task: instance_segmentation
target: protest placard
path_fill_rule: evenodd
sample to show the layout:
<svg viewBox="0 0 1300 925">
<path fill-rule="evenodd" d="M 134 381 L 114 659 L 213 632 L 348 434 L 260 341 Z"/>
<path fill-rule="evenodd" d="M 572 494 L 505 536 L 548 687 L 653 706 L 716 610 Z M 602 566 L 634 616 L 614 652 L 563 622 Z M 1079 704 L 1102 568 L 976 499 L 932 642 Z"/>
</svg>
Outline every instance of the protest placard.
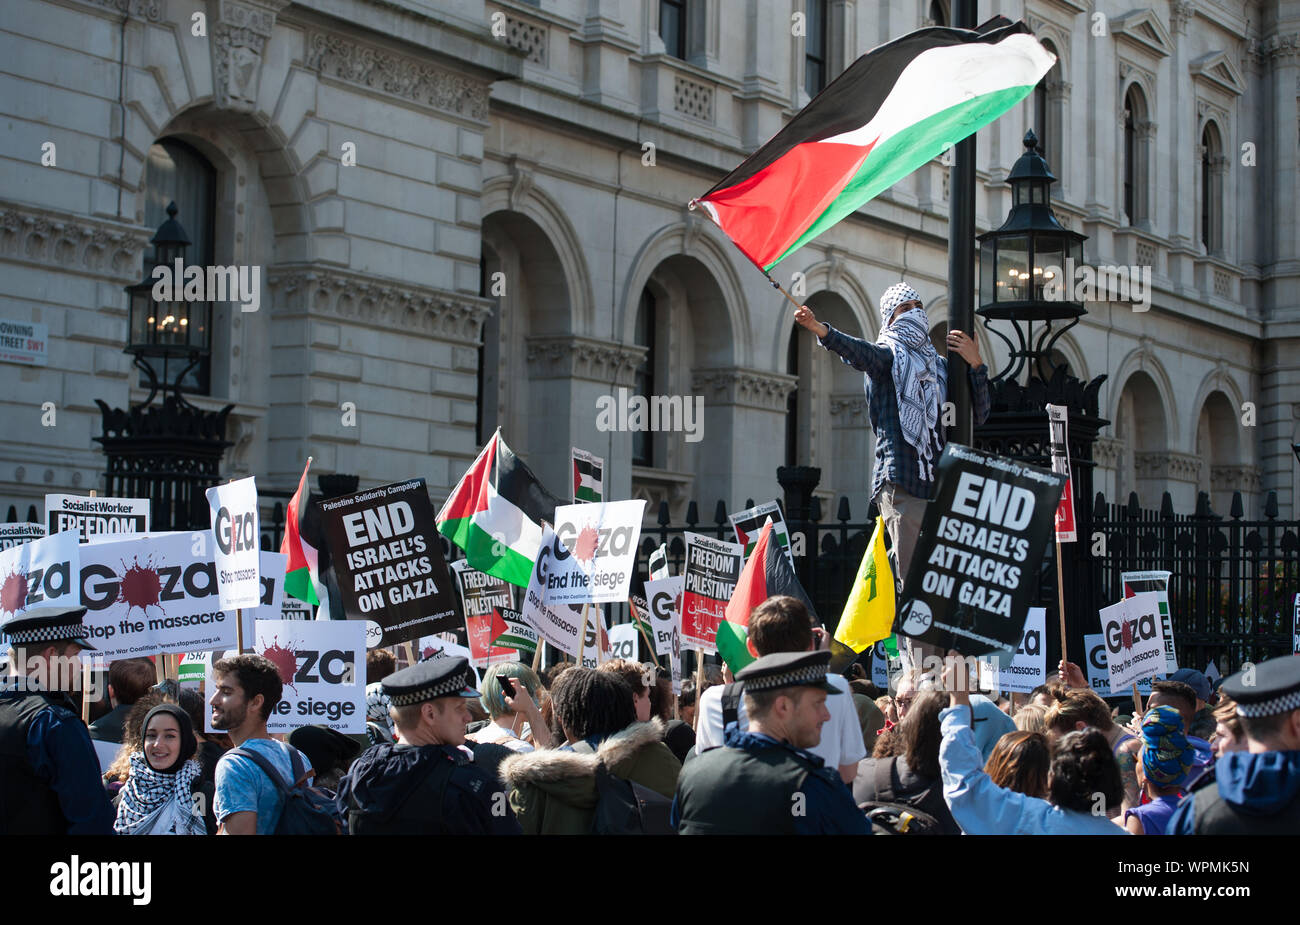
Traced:
<svg viewBox="0 0 1300 925">
<path fill-rule="evenodd" d="M 421 637 L 417 642 L 416 650 L 418 660 L 423 661 L 444 658 L 464 657 L 469 663 L 470 669 L 474 676 L 474 688 L 481 688 L 481 675 L 479 671 L 473 664 L 470 650 L 465 646 L 444 637 L 449 634 L 442 633 Z"/>
<path fill-rule="evenodd" d="M 236 644 L 235 615 L 220 608 L 211 530 L 159 533 L 115 541 L 80 545 L 80 590 L 91 640 L 108 660 L 158 653 L 231 648 Z M 259 560 L 259 571 L 265 570 L 257 610 L 270 605 L 282 591 L 285 556 L 267 552 Z"/>
<path fill-rule="evenodd" d="M 871 681 L 880 691 L 888 691 L 889 685 L 889 657 L 884 644 L 884 639 L 872 644 L 871 654 Z"/>
<path fill-rule="evenodd" d="M 536 651 L 539 641 L 536 631 L 524 621 L 518 610 L 503 608 L 500 613 L 506 628 L 493 642 L 494 646 L 515 650 L 518 661 L 530 660 Z"/>
<path fill-rule="evenodd" d="M 1046 656 L 1045 641 L 1046 609 L 1042 607 L 1030 607 L 1028 613 L 1022 638 L 1010 663 L 1001 667 L 994 676 L 991 664 L 980 661 L 981 683 L 982 688 L 1006 692 L 1017 692 L 1028 693 L 1046 681 Z"/>
<path fill-rule="evenodd" d="M 587 613 L 584 621 L 579 608 L 579 621 L 585 625 L 585 636 L 580 666 L 588 668 L 594 668 L 611 657 L 609 638 L 602 607 L 595 605 L 587 605 Z"/>
<path fill-rule="evenodd" d="M 182 686 L 195 687 L 205 683 L 205 678 L 209 676 L 213 659 L 213 651 L 188 651 L 179 654 L 177 666 L 177 680 Z"/>
<path fill-rule="evenodd" d="M 69 530 L 13 546 L 0 552 L 0 622 L 6 623 L 15 618 L 32 617 L 77 607 L 79 599 L 80 549 L 77 532 Z"/>
<path fill-rule="evenodd" d="M 571 455 L 573 478 L 573 499 L 575 503 L 598 503 L 604 501 L 604 459 L 584 450 L 572 446 Z"/>
<path fill-rule="evenodd" d="M 424 479 L 414 479 L 319 502 L 323 533 L 337 579 L 342 606 L 348 619 L 376 621 L 385 629 L 382 645 L 391 645 L 434 633 L 459 629 L 455 592 L 443 553 Z"/>
<path fill-rule="evenodd" d="M 0 525 L 0 551 L 7 550 L 15 546 L 22 545 L 33 540 L 42 538 L 47 535 L 46 527 L 40 524 L 32 523 L 6 523 Z"/>
<path fill-rule="evenodd" d="M 1010 661 L 1022 638 L 1028 608 L 1037 591 L 1039 566 L 1052 529 L 1064 476 L 1025 463 L 949 443 L 938 463 L 935 499 L 926 506 L 919 538 L 912 557 L 903 592 L 903 604 L 895 623 L 896 632 L 962 655 L 996 657 L 1001 665 Z"/>
<path fill-rule="evenodd" d="M 1159 617 L 1152 605 L 1140 596 L 1126 599 L 1099 611 L 1107 659 L 1107 667 L 1112 691 L 1131 686 L 1132 682 L 1144 678 L 1160 677 L 1164 672 L 1164 646 Z"/>
<path fill-rule="evenodd" d="M 284 582 L 288 559 L 287 555 L 276 552 L 262 551 L 259 556 L 259 564 L 261 595 L 257 606 L 242 609 L 243 638 L 247 647 L 254 637 L 255 621 L 284 620 L 284 603 L 286 599 L 284 592 Z"/>
<path fill-rule="evenodd" d="M 583 604 L 552 604 L 549 598 L 551 592 L 548 586 L 554 564 L 563 564 L 569 557 L 569 553 L 550 525 L 544 525 L 539 553 L 534 563 L 520 612 L 523 620 L 537 632 L 540 637 L 571 657 L 577 658 L 579 654 L 579 638 L 583 621 Z"/>
<path fill-rule="evenodd" d="M 1293 622 L 1293 654 L 1300 655 L 1300 592 L 1295 595 Z"/>
<path fill-rule="evenodd" d="M 716 652 L 716 631 L 725 616 L 725 609 L 733 594 L 744 562 L 743 548 L 739 545 L 686 531 L 686 562 L 683 574 L 683 596 L 681 608 L 681 638 L 684 646 L 709 653 Z"/>
<path fill-rule="evenodd" d="M 1090 688 L 1101 697 L 1131 697 L 1132 687 L 1112 691 L 1107 663 L 1106 643 L 1102 633 L 1084 635 L 1084 645 L 1087 655 L 1086 671 Z M 1144 696 L 1151 694 L 1151 682 L 1156 678 L 1144 678 L 1137 682 L 1139 693 Z"/>
<path fill-rule="evenodd" d="M 730 521 L 736 534 L 737 542 L 744 548 L 744 557 L 748 559 L 767 519 L 771 518 L 773 525 L 773 537 L 783 548 L 792 566 L 794 565 L 788 532 L 779 503 L 773 500 L 730 515 Z"/>
<path fill-rule="evenodd" d="M 554 531 L 568 555 L 548 564 L 547 600 L 551 605 L 589 602 L 596 603 L 621 603 L 627 599 L 633 573 L 636 568 L 637 547 L 645 505 L 644 499 L 623 501 L 559 506 L 555 510 Z M 547 554 L 544 543 L 539 558 Z"/>
<path fill-rule="evenodd" d="M 1122 572 L 1121 577 L 1125 598 L 1146 594 L 1152 595 L 1153 599 L 1145 602 L 1144 607 L 1154 606 L 1159 615 L 1165 647 L 1165 675 L 1171 675 L 1178 670 L 1178 665 L 1169 602 L 1168 589 L 1171 572 L 1162 570 Z"/>
<path fill-rule="evenodd" d="M 680 610 L 682 596 L 683 576 L 676 576 L 645 582 L 651 635 L 655 645 L 656 655 L 672 655 L 675 650 L 680 652 L 681 643 L 680 638 L 681 627 Z"/>
<path fill-rule="evenodd" d="M 1068 443 L 1068 407 L 1059 405 L 1047 404 L 1046 408 L 1048 413 L 1052 471 L 1066 477 L 1054 522 L 1057 541 L 1063 543 L 1076 541 L 1077 535 L 1075 520 Z"/>
<path fill-rule="evenodd" d="M 619 658 L 638 662 L 638 642 L 639 634 L 635 624 L 629 623 L 612 626 L 608 631 L 610 658 Z"/>
<path fill-rule="evenodd" d="M 209 488 L 206 493 L 211 515 L 211 527 L 215 541 L 214 556 L 221 609 L 228 610 L 257 606 L 261 595 L 259 570 L 260 526 L 255 478 L 249 477 Z"/>
<path fill-rule="evenodd" d="M 252 650 L 270 661 L 277 667 L 283 686 L 282 698 L 272 711 L 267 724 L 268 731 L 275 733 L 310 725 L 321 725 L 345 734 L 365 733 L 365 627 L 362 621 L 308 621 L 258 620 Z M 206 672 L 206 690 L 213 690 L 210 663 Z"/>
<path fill-rule="evenodd" d="M 471 567 L 465 559 L 452 563 L 461 600 L 465 621 L 465 636 L 475 667 L 485 668 L 495 663 L 518 660 L 515 648 L 495 645 L 493 641 L 508 630 L 503 612 L 511 608 L 513 601 L 509 583 L 502 579 Z"/>
<path fill-rule="evenodd" d="M 48 534 L 52 534 L 66 530 L 76 530 L 82 543 L 90 536 L 104 534 L 146 534 L 150 528 L 150 501 L 146 498 L 123 498 L 89 497 L 61 494 L 46 494 L 45 499 L 46 525 Z"/>
</svg>

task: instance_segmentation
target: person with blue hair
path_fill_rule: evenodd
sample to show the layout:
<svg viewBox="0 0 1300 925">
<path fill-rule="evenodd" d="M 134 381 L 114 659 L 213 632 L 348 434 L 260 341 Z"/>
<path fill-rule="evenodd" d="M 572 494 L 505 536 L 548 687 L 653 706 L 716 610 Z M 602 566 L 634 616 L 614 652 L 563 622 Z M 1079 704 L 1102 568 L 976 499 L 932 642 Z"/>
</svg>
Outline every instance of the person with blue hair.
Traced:
<svg viewBox="0 0 1300 925">
<path fill-rule="evenodd" d="M 535 699 L 543 689 L 539 677 L 527 666 L 518 662 L 506 662 L 492 665 L 485 671 L 480 688 L 480 701 L 490 718 L 488 725 L 466 737 L 472 742 L 498 744 L 517 752 L 530 752 L 536 747 L 549 747 L 551 743 L 549 729 L 541 715 Z"/>
<path fill-rule="evenodd" d="M 1194 750 L 1184 732 L 1183 719 L 1174 707 L 1165 705 L 1151 708 L 1144 714 L 1141 724 L 1142 748 L 1138 755 L 1136 767 L 1137 778 L 1149 801 L 1129 809 L 1124 814 L 1123 826 L 1132 834 L 1162 835 L 1183 794 L 1182 788 L 1194 761 Z"/>
</svg>

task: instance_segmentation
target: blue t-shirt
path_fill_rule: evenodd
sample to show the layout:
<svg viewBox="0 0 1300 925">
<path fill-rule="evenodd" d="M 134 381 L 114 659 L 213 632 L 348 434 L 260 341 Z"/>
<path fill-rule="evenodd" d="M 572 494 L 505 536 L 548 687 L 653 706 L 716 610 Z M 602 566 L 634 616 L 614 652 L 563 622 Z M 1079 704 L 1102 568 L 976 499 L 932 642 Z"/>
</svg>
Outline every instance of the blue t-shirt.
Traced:
<svg viewBox="0 0 1300 925">
<path fill-rule="evenodd" d="M 229 815 L 237 812 L 252 811 L 257 813 L 257 835 L 273 834 L 282 810 L 282 801 L 278 788 L 252 760 L 228 751 L 217 764 L 215 775 L 214 813 L 219 824 Z M 274 740 L 257 738 L 245 741 L 240 747 L 266 757 L 292 787 L 293 779 L 291 754 L 294 750 L 291 746 Z M 310 761 L 299 751 L 304 770 L 311 768 Z"/>
</svg>

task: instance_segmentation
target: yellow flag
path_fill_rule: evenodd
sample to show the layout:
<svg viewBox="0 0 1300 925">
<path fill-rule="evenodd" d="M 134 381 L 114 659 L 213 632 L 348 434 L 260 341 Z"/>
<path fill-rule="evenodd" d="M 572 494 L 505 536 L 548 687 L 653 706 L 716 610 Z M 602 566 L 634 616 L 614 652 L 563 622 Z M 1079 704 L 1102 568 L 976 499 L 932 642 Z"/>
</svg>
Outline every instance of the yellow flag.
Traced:
<svg viewBox="0 0 1300 925">
<path fill-rule="evenodd" d="M 890 635 L 895 614 L 895 581 L 884 544 L 883 518 L 878 517 L 873 533 L 859 568 L 855 582 L 845 606 L 834 638 L 860 654 L 876 642 Z"/>
</svg>

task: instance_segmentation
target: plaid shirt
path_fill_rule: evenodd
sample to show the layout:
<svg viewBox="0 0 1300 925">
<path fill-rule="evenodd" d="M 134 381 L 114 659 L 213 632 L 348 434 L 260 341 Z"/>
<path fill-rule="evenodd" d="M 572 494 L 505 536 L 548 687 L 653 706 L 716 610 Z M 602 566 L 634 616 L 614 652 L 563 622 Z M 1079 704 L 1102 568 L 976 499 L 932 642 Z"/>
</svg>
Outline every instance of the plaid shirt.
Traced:
<svg viewBox="0 0 1300 925">
<path fill-rule="evenodd" d="M 893 353 L 889 348 L 846 335 L 828 324 L 828 334 L 819 340 L 823 347 L 838 354 L 843 362 L 864 373 L 870 420 L 875 434 L 875 461 L 870 498 L 875 499 L 885 481 L 890 481 L 915 497 L 929 500 L 933 493 L 933 482 L 920 479 L 917 451 L 903 437 L 898 411 L 896 391 L 892 376 Z M 987 419 L 991 405 L 986 364 L 969 371 L 975 424 L 982 424 Z M 946 441 L 940 427 L 934 455 L 936 463 Z M 947 359 L 941 356 L 937 360 L 943 382 L 947 380 Z M 941 397 L 941 403 L 946 400 L 946 394 Z"/>
</svg>

